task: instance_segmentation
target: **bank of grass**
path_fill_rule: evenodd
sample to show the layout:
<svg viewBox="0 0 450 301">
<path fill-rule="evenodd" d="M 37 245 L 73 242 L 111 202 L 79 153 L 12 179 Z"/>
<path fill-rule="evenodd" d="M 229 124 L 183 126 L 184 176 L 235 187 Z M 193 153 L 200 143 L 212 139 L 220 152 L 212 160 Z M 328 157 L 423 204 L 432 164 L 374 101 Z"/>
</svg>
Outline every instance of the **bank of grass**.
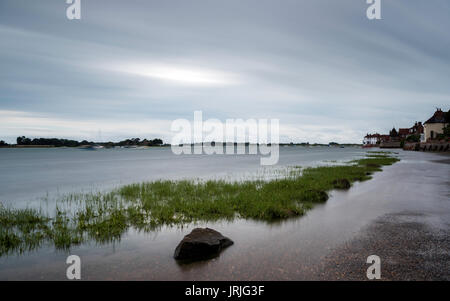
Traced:
<svg viewBox="0 0 450 301">
<path fill-rule="evenodd" d="M 12 209 L 0 207 L 0 256 L 12 253 L 20 253 L 38 248 L 44 243 L 52 244 L 58 249 L 66 249 L 83 242 L 93 240 L 99 243 L 103 243 L 120 240 L 121 236 L 131 227 L 144 231 L 152 231 L 163 226 L 183 225 L 194 222 L 224 220 L 239 218 L 259 220 L 268 222 L 302 215 L 316 204 L 325 202 L 328 198 L 328 191 L 335 189 L 348 189 L 353 182 L 369 180 L 373 172 L 380 171 L 382 166 L 394 164 L 398 159 L 385 154 L 374 154 L 358 160 L 350 161 L 347 165 L 318 167 L 305 169 L 293 168 L 285 178 L 268 181 L 248 181 L 232 183 L 218 180 L 202 182 L 186 181 L 159 181 L 127 185 L 108 193 L 97 193 L 78 195 L 70 195 L 61 201 L 74 206 L 75 210 L 64 210 L 57 208 L 53 218 L 39 211 L 30 209 Z"/>
</svg>

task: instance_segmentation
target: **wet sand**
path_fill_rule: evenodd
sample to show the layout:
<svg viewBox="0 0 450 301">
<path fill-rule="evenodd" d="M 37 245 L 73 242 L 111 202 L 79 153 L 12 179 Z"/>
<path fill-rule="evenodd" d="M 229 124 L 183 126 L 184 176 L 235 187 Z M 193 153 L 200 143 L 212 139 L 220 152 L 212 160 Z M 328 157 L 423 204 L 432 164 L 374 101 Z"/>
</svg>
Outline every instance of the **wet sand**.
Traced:
<svg viewBox="0 0 450 301">
<path fill-rule="evenodd" d="M 371 264 L 365 264 L 368 254 L 379 255 L 381 262 L 381 280 L 397 280 L 401 281 L 416 280 L 450 280 L 450 184 L 449 180 L 450 172 L 450 156 L 430 154 L 416 156 L 420 159 L 429 159 L 429 164 L 425 161 L 414 162 L 414 158 L 407 156 L 405 164 L 410 166 L 411 174 L 398 177 L 392 184 L 400 193 L 407 187 L 410 191 L 409 198 L 399 203 L 399 208 L 392 213 L 385 214 L 366 226 L 351 240 L 344 243 L 330 252 L 322 261 L 317 272 L 318 279 L 329 280 L 368 280 L 364 277 L 367 267 Z M 421 178 L 423 182 L 412 186 L 413 177 Z"/>
<path fill-rule="evenodd" d="M 389 214 L 379 219 L 364 230 L 360 236 L 338 248 L 326 257 L 321 264 L 320 279 L 329 280 L 362 280 L 368 266 L 364 264 L 369 253 L 379 256 L 381 260 L 381 280 L 391 280 L 404 281 L 415 280 L 424 281 L 428 280 L 443 281 L 450 281 L 450 229 L 435 229 L 428 226 L 423 221 L 425 215 L 417 212 L 405 212 L 403 213 Z"/>
<path fill-rule="evenodd" d="M 152 234 L 129 232 L 118 244 L 102 246 L 81 246 L 70 250 L 70 254 L 79 255 L 82 259 L 82 280 L 366 280 L 366 258 L 374 253 L 382 258 L 382 280 L 448 280 L 449 263 L 450 195 L 448 156 L 438 154 L 400 151 L 401 161 L 391 166 L 384 167 L 383 172 L 375 173 L 372 180 L 355 184 L 349 191 L 333 191 L 329 200 L 323 205 L 317 206 L 303 217 L 272 224 L 243 220 L 233 222 L 209 223 L 197 225 L 210 227 L 233 239 L 235 243 L 215 259 L 187 265 L 178 265 L 172 257 L 174 249 L 180 240 L 196 226 L 192 225 L 182 229 L 164 229 Z M 39 253 L 21 257 L 0 258 L 0 279 L 31 279 L 64 280 L 67 254 L 44 248 Z"/>
<path fill-rule="evenodd" d="M 364 265 L 368 254 L 378 255 L 381 259 L 381 280 L 417 280 L 421 281 L 428 280 L 450 281 L 450 220 L 449 216 L 450 204 L 450 157 L 446 154 L 430 160 L 431 164 L 421 163 L 434 169 L 413 167 L 411 177 L 417 172 L 422 171 L 422 178 L 425 183 L 417 183 L 417 187 L 406 186 L 414 191 L 425 190 L 425 186 L 430 179 L 435 179 L 434 189 L 427 189 L 425 193 L 418 193 L 410 198 L 411 205 L 403 204 L 404 211 L 398 211 L 381 216 L 360 231 L 355 238 L 343 244 L 328 254 L 321 263 L 318 274 L 320 279 L 331 280 L 364 280 L 366 269 L 370 264 Z M 410 183 L 407 177 L 399 177 L 394 185 L 406 185 Z M 412 160 L 405 163 L 408 165 L 415 165 Z"/>
</svg>

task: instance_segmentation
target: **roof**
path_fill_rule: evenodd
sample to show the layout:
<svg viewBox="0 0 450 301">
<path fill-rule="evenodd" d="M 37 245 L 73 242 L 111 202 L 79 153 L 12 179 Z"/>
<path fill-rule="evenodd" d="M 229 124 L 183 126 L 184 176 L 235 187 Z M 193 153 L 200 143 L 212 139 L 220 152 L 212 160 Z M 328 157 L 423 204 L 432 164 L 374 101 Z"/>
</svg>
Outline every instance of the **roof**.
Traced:
<svg viewBox="0 0 450 301">
<path fill-rule="evenodd" d="M 415 133 L 413 134 L 419 133 L 419 134 L 423 133 L 424 129 L 422 123 L 420 122 L 416 122 L 410 129 L 410 133 Z"/>
<path fill-rule="evenodd" d="M 409 128 L 399 128 L 398 134 L 401 135 L 408 135 L 409 133 Z"/>
<path fill-rule="evenodd" d="M 380 137 L 380 134 L 376 133 L 374 134 L 368 134 L 364 137 L 367 138 L 376 138 Z"/>
<path fill-rule="evenodd" d="M 436 111 L 431 118 L 427 120 L 424 124 L 437 123 L 445 123 L 445 114 L 441 109 L 437 109 Z"/>
</svg>

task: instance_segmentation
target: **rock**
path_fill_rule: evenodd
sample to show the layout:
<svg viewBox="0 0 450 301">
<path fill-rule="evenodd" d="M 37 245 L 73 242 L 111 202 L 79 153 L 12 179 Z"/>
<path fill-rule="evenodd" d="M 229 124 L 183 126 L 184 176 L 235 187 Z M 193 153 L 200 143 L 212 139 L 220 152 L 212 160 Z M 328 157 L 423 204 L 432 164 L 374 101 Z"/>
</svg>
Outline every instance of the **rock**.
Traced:
<svg viewBox="0 0 450 301">
<path fill-rule="evenodd" d="M 220 253 L 220 251 L 229 246 L 233 244 L 233 241 L 226 237 L 225 237 L 220 233 L 212 229 L 206 228 L 195 228 L 190 234 L 186 235 L 176 248 L 174 254 L 174 258 L 178 260 L 198 260 L 210 258 Z"/>
<path fill-rule="evenodd" d="M 349 189 L 351 186 L 351 184 L 349 180 L 344 178 L 340 179 L 338 179 L 333 181 L 334 188 L 339 189 Z"/>
</svg>

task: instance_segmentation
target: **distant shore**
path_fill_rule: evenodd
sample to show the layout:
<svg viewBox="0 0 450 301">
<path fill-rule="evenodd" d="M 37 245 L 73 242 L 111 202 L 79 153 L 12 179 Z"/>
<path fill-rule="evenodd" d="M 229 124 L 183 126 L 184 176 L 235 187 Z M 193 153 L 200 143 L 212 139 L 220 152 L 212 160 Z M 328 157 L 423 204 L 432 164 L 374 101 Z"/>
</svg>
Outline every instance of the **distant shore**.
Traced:
<svg viewBox="0 0 450 301">
<path fill-rule="evenodd" d="M 16 144 L 12 145 L 0 146 L 0 148 L 59 148 L 59 149 L 63 148 L 67 148 L 74 149 L 81 148 L 85 147 L 83 145 L 77 146 L 64 146 L 44 145 L 17 145 Z M 170 145 L 161 145 L 143 146 L 132 145 L 128 146 L 122 146 L 104 147 L 107 148 L 123 148 L 142 147 L 153 147 L 158 147 L 156 148 L 163 147 L 170 147 Z"/>
<path fill-rule="evenodd" d="M 323 144 L 315 143 L 311 144 L 307 143 L 279 143 L 278 145 L 281 147 L 299 146 L 310 147 L 315 147 L 319 146 L 328 147 L 362 147 L 362 144 L 352 144 L 348 143 L 344 144 Z M 7 145 L 0 145 L 0 149 L 3 148 L 68 148 L 72 149 L 81 148 L 92 144 L 85 145 L 73 146 L 66 146 L 44 145 L 25 145 L 9 144 Z M 155 145 L 129 145 L 119 146 L 117 145 L 113 146 L 105 145 L 105 143 L 96 143 L 92 145 L 97 145 L 102 146 L 107 149 L 114 148 L 126 148 L 149 147 L 171 147 L 171 144 Z M 236 146 L 237 145 L 245 144 L 246 146 L 251 145 L 258 145 L 260 144 L 237 143 L 232 143 Z M 204 145 L 210 144 L 209 142 L 205 142 Z M 192 147 L 197 144 L 191 144 Z"/>
</svg>

